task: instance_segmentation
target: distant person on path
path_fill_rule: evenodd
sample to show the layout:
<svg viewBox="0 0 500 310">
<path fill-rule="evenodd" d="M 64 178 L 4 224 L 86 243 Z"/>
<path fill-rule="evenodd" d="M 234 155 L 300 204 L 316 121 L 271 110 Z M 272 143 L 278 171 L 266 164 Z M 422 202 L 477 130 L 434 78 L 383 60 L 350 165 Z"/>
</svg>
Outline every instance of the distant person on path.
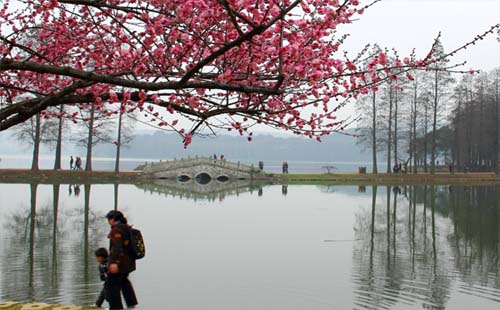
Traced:
<svg viewBox="0 0 500 310">
<path fill-rule="evenodd" d="M 108 250 L 105 248 L 98 248 L 95 252 L 96 260 L 99 264 L 99 270 L 100 278 L 104 283 L 98 298 L 96 302 L 96 306 L 100 308 L 101 308 L 104 301 L 107 300 L 106 295 L 106 285 L 108 270 L 107 264 L 109 253 L 108 255 Z"/>
<path fill-rule="evenodd" d="M 225 158 L 223 154 L 220 155 L 220 160 L 223 161 L 225 160 Z"/>
<path fill-rule="evenodd" d="M 135 271 L 136 267 L 135 260 L 130 256 L 127 248 L 130 242 L 130 228 L 125 217 L 122 212 L 116 210 L 112 210 L 107 213 L 106 217 L 111 229 L 108 235 L 110 242 L 108 264 L 108 277 L 106 283 L 106 291 L 110 309 L 123 309 L 121 297 L 122 292 L 128 308 L 133 307 L 138 304 L 134 289 L 128 277 L 129 273 Z"/>
<path fill-rule="evenodd" d="M 70 156 L 70 170 L 73 170 L 73 166 L 74 162 L 73 156 Z"/>
<path fill-rule="evenodd" d="M 75 169 L 78 170 L 82 170 L 82 162 L 81 157 L 77 156 L 79 157 L 76 157 Z"/>
<path fill-rule="evenodd" d="M 213 157 L 213 159 L 216 160 L 217 158 L 217 156 L 214 152 Z"/>
<path fill-rule="evenodd" d="M 398 173 L 398 165 L 396 162 L 393 167 L 393 173 Z"/>
<path fill-rule="evenodd" d="M 282 173 L 284 174 L 288 174 L 288 164 L 285 160 L 285 162 L 283 162 L 282 167 Z"/>
<path fill-rule="evenodd" d="M 262 171 L 264 166 L 264 162 L 263 161 L 259 161 L 258 164 L 260 170 Z"/>
</svg>

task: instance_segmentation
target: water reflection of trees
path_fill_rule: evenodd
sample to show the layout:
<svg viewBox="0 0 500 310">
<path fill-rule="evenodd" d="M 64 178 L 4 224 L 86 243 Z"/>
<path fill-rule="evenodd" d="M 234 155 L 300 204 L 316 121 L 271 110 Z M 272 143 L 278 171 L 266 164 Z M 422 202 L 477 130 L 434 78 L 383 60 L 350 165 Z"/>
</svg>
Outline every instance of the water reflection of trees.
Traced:
<svg viewBox="0 0 500 310">
<path fill-rule="evenodd" d="M 52 201 L 40 203 L 37 200 L 38 184 L 30 184 L 30 207 L 20 206 L 6 221 L 3 230 L 6 245 L 2 260 L 3 272 L 1 276 L 3 299 L 7 300 L 59 302 L 69 302 L 81 304 L 88 304 L 94 301 L 92 294 L 98 293 L 99 281 L 93 256 L 93 250 L 100 245 L 106 233 L 107 227 L 102 214 L 96 215 L 91 211 L 90 198 L 90 185 L 85 185 L 85 197 L 83 207 L 75 209 L 67 208 L 59 205 L 60 185 L 53 185 L 53 194 Z"/>
<path fill-rule="evenodd" d="M 425 308 L 444 309 L 449 298 L 451 283 L 456 279 L 461 283 L 458 289 L 468 294 L 474 294 L 481 298 L 500 299 L 487 289 L 500 290 L 499 262 L 500 208 L 499 188 L 491 187 L 409 187 L 403 188 L 385 187 L 384 199 L 380 199 L 380 189 L 375 186 L 372 190 L 372 205 L 356 215 L 355 227 L 356 241 L 353 251 L 353 278 L 355 285 L 355 303 L 357 307 L 368 309 L 381 309 L 392 308 L 399 304 L 421 305 Z"/>
<path fill-rule="evenodd" d="M 479 187 L 475 188 L 465 187 L 451 187 L 450 191 L 451 201 L 449 209 L 450 216 L 453 220 L 453 233 L 448 236 L 454 256 L 454 267 L 461 271 L 462 281 L 467 284 L 467 288 L 463 287 L 460 289 L 467 290 L 467 294 L 474 294 L 483 295 L 481 291 L 475 291 L 472 285 L 477 284 L 486 287 L 500 288 L 500 278 L 499 274 L 500 260 L 500 239 L 500 198 L 498 188 L 490 187 Z M 500 295 L 496 299 L 500 302 Z"/>
</svg>

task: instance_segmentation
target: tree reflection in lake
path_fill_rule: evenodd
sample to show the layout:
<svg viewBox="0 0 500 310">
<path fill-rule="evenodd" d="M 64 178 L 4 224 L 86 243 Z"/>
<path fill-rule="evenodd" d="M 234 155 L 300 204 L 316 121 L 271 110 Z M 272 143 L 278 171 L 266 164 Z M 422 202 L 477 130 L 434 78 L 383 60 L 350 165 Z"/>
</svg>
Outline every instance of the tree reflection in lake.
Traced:
<svg viewBox="0 0 500 310">
<path fill-rule="evenodd" d="M 95 248 L 103 245 L 99 243 L 105 235 L 107 228 L 103 214 L 95 215 L 91 212 L 90 203 L 90 185 L 85 185 L 85 199 L 83 207 L 76 210 L 68 209 L 59 210 L 60 185 L 52 185 L 52 201 L 40 204 L 37 200 L 37 194 L 38 184 L 30 184 L 30 204 L 29 208 L 21 206 L 8 219 L 3 230 L 8 241 L 2 254 L 2 265 L 4 271 L 1 276 L 3 300 L 36 301 L 42 300 L 57 303 L 65 300 L 82 304 L 90 304 L 95 300 L 93 295 L 101 284 L 95 271 L 95 263 L 91 254 Z M 76 292 L 76 296 L 64 296 L 67 291 Z"/>
<path fill-rule="evenodd" d="M 396 305 L 421 305 L 425 308 L 445 309 L 451 293 L 451 274 L 460 274 L 458 292 L 500 302 L 499 248 L 500 224 L 500 204 L 498 187 L 411 187 L 405 188 L 387 187 L 385 202 L 377 201 L 377 186 L 372 189 L 372 206 L 357 214 L 355 225 L 355 238 L 361 240 L 353 245 L 353 280 L 355 284 L 355 303 L 357 307 L 364 309 L 392 308 Z"/>
<path fill-rule="evenodd" d="M 499 193 L 497 189 L 492 187 L 471 188 L 463 187 L 452 187 L 450 191 L 449 217 L 453 219 L 453 233 L 448 236 L 452 247 L 454 258 L 454 267 L 461 272 L 463 284 L 459 289 L 465 293 L 480 296 L 485 292 L 472 285 L 500 288 L 499 264 L 500 252 L 500 208 Z M 495 297 L 500 301 L 500 294 Z"/>
</svg>

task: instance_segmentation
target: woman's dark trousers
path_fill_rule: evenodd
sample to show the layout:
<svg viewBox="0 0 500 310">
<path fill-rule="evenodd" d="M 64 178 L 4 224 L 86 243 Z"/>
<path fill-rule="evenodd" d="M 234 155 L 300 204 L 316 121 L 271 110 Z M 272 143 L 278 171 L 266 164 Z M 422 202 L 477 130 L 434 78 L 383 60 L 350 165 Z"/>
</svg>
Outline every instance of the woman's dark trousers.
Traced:
<svg viewBox="0 0 500 310">
<path fill-rule="evenodd" d="M 128 274 L 109 274 L 106 283 L 106 296 L 109 303 L 109 307 L 113 310 L 118 309 L 123 309 L 123 305 L 121 299 L 121 292 L 122 292 L 126 303 L 129 308 L 138 304 L 138 302 L 132 285 L 128 278 Z"/>
</svg>

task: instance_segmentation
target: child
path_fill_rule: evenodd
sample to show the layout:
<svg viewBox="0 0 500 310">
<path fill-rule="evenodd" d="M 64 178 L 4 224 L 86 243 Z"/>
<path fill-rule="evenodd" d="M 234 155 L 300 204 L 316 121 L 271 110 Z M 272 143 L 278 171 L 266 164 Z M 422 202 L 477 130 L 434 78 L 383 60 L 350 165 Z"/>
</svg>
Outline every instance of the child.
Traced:
<svg viewBox="0 0 500 310">
<path fill-rule="evenodd" d="M 96 260 L 99 264 L 100 279 L 105 282 L 104 283 L 104 284 L 100 294 L 96 302 L 96 306 L 100 308 L 105 300 L 106 300 L 105 285 L 107 278 L 108 269 L 107 265 L 108 255 L 108 250 L 105 248 L 98 248 L 95 252 Z"/>
</svg>

